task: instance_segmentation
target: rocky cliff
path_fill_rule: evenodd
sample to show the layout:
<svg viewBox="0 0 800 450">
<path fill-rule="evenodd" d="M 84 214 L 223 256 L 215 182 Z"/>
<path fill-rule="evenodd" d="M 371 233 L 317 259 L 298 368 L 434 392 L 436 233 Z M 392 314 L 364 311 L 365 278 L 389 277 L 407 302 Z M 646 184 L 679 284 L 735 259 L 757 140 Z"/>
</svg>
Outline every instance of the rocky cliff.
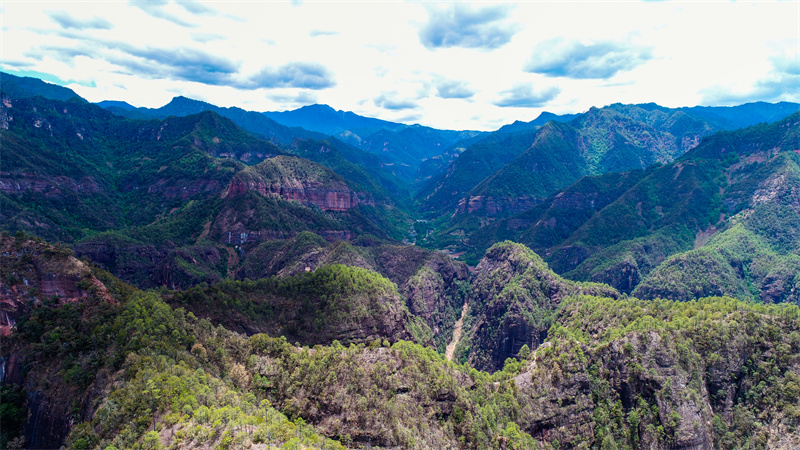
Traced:
<svg viewBox="0 0 800 450">
<path fill-rule="evenodd" d="M 6 416 L 3 420 L 20 425 L 19 430 L 3 429 L 4 438 L 14 439 L 25 448 L 38 449 L 59 448 L 75 422 L 83 421 L 93 413 L 93 401 L 102 393 L 103 375 L 85 372 L 92 366 L 81 354 L 81 350 L 63 340 L 73 338 L 84 317 L 92 317 L 96 311 L 114 307 L 118 300 L 87 264 L 74 258 L 70 249 L 60 246 L 54 246 L 18 232 L 14 237 L 0 233 L 0 356 L 0 381 L 6 393 L 8 389 L 17 390 L 22 394 L 20 402 L 9 402 L 7 412 L 19 407 L 23 418 L 12 421 Z M 72 311 L 72 316 L 61 318 L 57 324 L 43 318 L 53 316 L 55 310 Z M 42 337 L 31 346 L 22 337 L 33 330 Z M 80 332 L 86 340 L 91 331 L 84 328 Z"/>
<path fill-rule="evenodd" d="M 539 256 L 523 245 L 509 242 L 494 245 L 476 267 L 471 283 L 472 290 L 467 301 L 470 309 L 467 322 L 471 325 L 455 352 L 476 367 L 486 370 L 499 370 L 507 358 L 517 357 L 522 347 L 535 348 L 547 338 L 547 332 L 553 322 L 559 304 L 567 297 L 585 293 L 615 297 L 619 295 L 614 289 L 604 285 L 568 281 L 553 273 Z"/>
<path fill-rule="evenodd" d="M 788 449 L 800 445 L 800 439 L 789 430 L 797 426 L 797 388 L 800 341 L 796 332 L 783 336 L 779 330 L 789 330 L 797 320 L 797 308 L 792 306 L 768 313 L 766 308 L 749 306 L 729 298 L 709 298 L 696 303 L 649 302 L 632 299 L 609 300 L 583 296 L 568 300 L 546 344 L 532 353 L 526 369 L 514 379 L 520 394 L 521 416 L 520 426 L 536 438 L 570 447 L 614 443 L 635 448 L 684 449 L 740 448 L 749 445 Z"/>
<path fill-rule="evenodd" d="M 417 319 L 410 315 L 395 284 L 380 275 L 365 269 L 334 264 L 294 276 L 280 279 L 273 277 L 254 281 L 246 280 L 242 282 L 227 281 L 211 286 L 204 285 L 171 294 L 171 303 L 188 309 L 198 316 L 205 317 L 230 329 L 247 334 L 266 333 L 309 345 L 327 345 L 336 340 L 345 344 L 371 341 L 377 339 L 388 339 L 393 342 L 399 339 L 421 339 L 427 333 L 419 334 L 412 325 Z"/>
<path fill-rule="evenodd" d="M 231 182 L 225 195 L 228 199 L 239 196 L 248 191 L 254 191 L 264 195 L 276 195 L 285 199 L 318 206 L 324 210 L 344 211 L 362 204 L 374 205 L 372 198 L 367 194 L 354 192 L 343 179 L 324 166 L 297 157 L 279 156 L 265 161 L 238 174 Z"/>
<path fill-rule="evenodd" d="M 5 234 L 0 234 L 0 335 L 9 335 L 19 317 L 32 308 L 45 304 L 52 305 L 67 302 L 77 302 L 88 298 L 91 292 L 111 302 L 104 285 L 95 278 L 87 264 L 74 258 L 71 250 L 65 247 L 56 247 L 19 232 L 15 237 Z"/>
<path fill-rule="evenodd" d="M 363 239 L 352 242 L 329 242 L 314 233 L 304 232 L 289 240 L 264 243 L 249 253 L 236 274 L 239 279 L 254 279 L 275 275 L 281 277 L 298 275 L 307 271 L 313 271 L 332 264 L 343 264 L 353 267 L 360 267 L 379 273 L 395 283 L 410 313 L 420 318 L 433 331 L 433 339 L 437 348 L 442 351 L 451 338 L 454 325 L 469 289 L 469 275 L 467 266 L 442 253 L 411 246 L 392 245 L 388 243 Z"/>
</svg>

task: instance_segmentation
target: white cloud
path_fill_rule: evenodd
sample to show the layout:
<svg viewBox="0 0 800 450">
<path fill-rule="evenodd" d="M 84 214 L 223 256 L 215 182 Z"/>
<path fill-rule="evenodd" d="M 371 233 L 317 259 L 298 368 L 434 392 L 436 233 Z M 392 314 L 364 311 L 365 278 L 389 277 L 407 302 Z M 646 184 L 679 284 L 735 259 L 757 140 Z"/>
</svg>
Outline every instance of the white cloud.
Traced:
<svg viewBox="0 0 800 450">
<path fill-rule="evenodd" d="M 668 106 L 751 100 L 800 100 L 797 7 L 795 2 L 631 3 L 591 2 L 580 4 L 532 2 L 469 6 L 458 3 L 435 7 L 411 2 L 331 3 L 166 1 L 89 3 L 77 1 L 57 1 L 46 3 L 4 2 L 0 65 L 5 71 L 24 70 L 74 82 L 69 86 L 90 100 L 116 99 L 142 106 L 160 107 L 176 94 L 193 97 L 222 106 L 237 106 L 258 111 L 291 109 L 305 102 L 326 103 L 334 107 L 388 120 L 413 120 L 425 125 L 457 129 L 491 129 L 516 120 L 532 120 L 542 109 L 558 113 L 578 112 L 616 102 L 635 103 L 651 101 Z"/>
<path fill-rule="evenodd" d="M 537 73 L 557 77 L 565 77 L 579 79 L 604 79 L 612 77 L 622 71 L 628 71 L 642 64 L 651 58 L 651 48 L 641 48 L 621 42 L 606 41 L 586 43 L 575 41 L 567 41 L 562 38 L 556 38 L 538 44 L 534 49 L 533 54 L 525 67 L 526 72 Z"/>
<path fill-rule="evenodd" d="M 508 43 L 514 34 L 518 31 L 518 27 L 504 22 L 511 10 L 510 5 L 492 5 L 479 8 L 473 8 L 462 3 L 452 3 L 443 8 L 429 7 L 429 21 L 420 29 L 419 36 L 424 46 L 430 48 L 442 48 L 457 47 L 491 49 L 498 48 Z"/>
<path fill-rule="evenodd" d="M 546 105 L 557 96 L 561 92 L 560 88 L 552 86 L 540 90 L 536 90 L 529 84 L 518 84 L 512 88 L 502 92 L 502 97 L 494 102 L 495 105 L 502 107 L 513 107 L 536 108 L 542 107 Z"/>
</svg>

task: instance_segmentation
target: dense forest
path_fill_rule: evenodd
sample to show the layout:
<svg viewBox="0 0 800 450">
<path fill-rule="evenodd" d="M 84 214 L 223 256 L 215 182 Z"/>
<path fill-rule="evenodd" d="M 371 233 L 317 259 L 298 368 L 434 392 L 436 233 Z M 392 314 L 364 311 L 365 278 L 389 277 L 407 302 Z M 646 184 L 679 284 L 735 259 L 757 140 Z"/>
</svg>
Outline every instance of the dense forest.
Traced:
<svg viewBox="0 0 800 450">
<path fill-rule="evenodd" d="M 114 102 L 90 104 L 68 89 L 2 73 L 0 205 L 0 448 L 151 449 L 317 448 L 622 449 L 800 448 L 800 113 L 796 104 L 751 104 L 728 108 L 666 108 L 653 104 L 608 106 L 573 115 L 547 114 L 491 132 L 456 132 L 370 119 L 316 105 L 287 114 L 264 114 L 179 98 L 160 109 L 129 108 Z"/>
</svg>

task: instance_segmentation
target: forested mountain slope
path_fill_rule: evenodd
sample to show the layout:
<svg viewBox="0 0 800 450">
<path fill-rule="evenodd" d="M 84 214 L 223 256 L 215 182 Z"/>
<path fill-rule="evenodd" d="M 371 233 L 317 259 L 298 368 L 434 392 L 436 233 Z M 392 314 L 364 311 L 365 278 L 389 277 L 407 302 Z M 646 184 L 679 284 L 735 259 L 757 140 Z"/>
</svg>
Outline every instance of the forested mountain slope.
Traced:
<svg viewBox="0 0 800 450">
<path fill-rule="evenodd" d="M 624 292 L 630 292 L 669 255 L 705 246 L 732 248 L 723 252 L 740 254 L 728 260 L 744 285 L 723 291 L 729 295 L 761 297 L 762 284 L 769 273 L 791 273 L 796 236 L 798 144 L 798 113 L 781 121 L 731 132 L 721 132 L 705 139 L 702 144 L 672 163 L 639 171 L 585 178 L 526 212 L 490 225 L 468 237 L 465 242 L 474 246 L 476 255 L 496 238 L 519 240 L 543 255 L 555 271 L 574 279 L 608 283 Z M 794 282 L 781 276 L 778 284 L 786 285 L 787 292 L 770 294 L 782 298 L 790 294 Z M 755 278 L 749 276 L 753 257 L 763 264 L 752 273 L 763 273 Z M 723 293 L 710 287 L 690 297 Z M 742 248 L 763 249 L 754 253 L 776 256 L 762 259 Z M 742 240 L 750 242 L 745 247 L 733 248 Z M 706 249 L 694 254 L 702 262 Z M 659 293 L 666 296 L 667 288 Z"/>
<path fill-rule="evenodd" d="M 210 111 L 191 116 L 145 121 L 128 120 L 81 101 L 60 102 L 39 97 L 18 99 L 5 96 L 2 112 L 7 128 L 1 130 L 3 142 L 2 176 L 0 180 L 3 228 L 12 232 L 20 230 L 76 244 L 76 249 L 129 281 L 151 285 L 186 286 L 205 281 L 217 281 L 236 268 L 240 257 L 228 244 L 256 246 L 265 239 L 286 238 L 308 229 L 333 240 L 364 234 L 402 239 L 407 229 L 405 212 L 398 208 L 396 197 L 382 185 L 396 183 L 390 178 L 375 180 L 375 164 L 364 169 L 342 157 L 330 144 L 321 144 L 328 158 L 322 158 L 354 180 L 347 180 L 323 165 L 299 158 L 238 128 L 234 123 Z M 297 144 L 299 149 L 317 146 L 310 141 Z"/>
<path fill-rule="evenodd" d="M 280 124 L 257 112 L 247 111 L 237 107 L 225 108 L 208 103 L 179 96 L 173 98 L 170 102 L 159 108 L 138 108 L 121 106 L 113 102 L 100 102 L 100 106 L 117 115 L 133 119 L 163 119 L 170 116 L 184 117 L 208 111 L 212 111 L 235 122 L 238 126 L 255 134 L 260 137 L 268 139 L 277 144 L 289 145 L 295 139 L 317 139 L 324 138 L 325 134 L 317 133 L 296 127 L 291 128 Z"/>
<path fill-rule="evenodd" d="M 609 446 L 659 449 L 764 446 L 787 449 L 797 446 L 800 335 L 800 313 L 795 305 L 763 306 L 722 297 L 682 302 L 592 297 L 573 291 L 536 267 L 535 257 L 486 256 L 503 264 L 535 269 L 515 290 L 539 292 L 533 281 L 565 294 L 551 316 L 553 324 L 539 349 L 524 348 L 493 375 L 447 361 L 431 350 L 409 342 L 381 340 L 345 347 L 337 342 L 311 347 L 292 346 L 285 338 L 237 334 L 182 309 L 171 309 L 156 293 L 139 291 L 43 242 L 22 235 L 2 237 L 3 312 L 10 301 L 42 302 L 36 309 L 26 305 L 13 313 L 14 330 L 2 338 L 3 444 L 48 449 L 62 444 L 77 448 L 180 446 L 270 446 L 414 448 L 548 448 Z M 315 295 L 332 294 L 347 286 L 332 281 L 314 285 Z M 310 276 L 326 277 L 340 270 L 334 266 Z M 331 313 L 347 312 L 347 302 L 332 307 Z M 286 282 L 304 285 L 308 274 Z M 283 285 L 264 280 L 267 291 Z M 523 251 L 520 247 L 500 246 L 498 250 Z M 49 282 L 54 277 L 61 280 L 55 290 Z M 219 287 L 230 294 L 235 284 Z M 70 267 L 84 267 L 70 276 Z"/>
<path fill-rule="evenodd" d="M 484 135 L 405 126 L 370 130 L 373 142 L 345 128 L 340 139 L 274 124 L 291 141 L 265 140 L 235 122 L 254 117 L 200 102 L 178 98 L 156 118 L 132 119 L 152 113 L 119 103 L 103 103 L 126 118 L 77 98 L 72 91 L 2 74 L 0 117 L 0 448 L 303 448 L 628 449 L 799 448 L 800 415 L 800 111 L 771 123 L 730 131 L 714 131 L 781 118 L 794 104 L 751 104 L 733 108 L 664 108 L 654 104 L 606 106 L 571 118 L 546 115 Z M 312 118 L 332 111 L 316 106 L 302 112 Z M 429 183 L 417 197 L 411 186 L 429 176 Z M 344 115 L 368 128 L 383 122 Z M 411 244 L 449 247 L 449 254 Z M 319 118 L 321 125 L 335 126 L 336 117 Z"/>
</svg>

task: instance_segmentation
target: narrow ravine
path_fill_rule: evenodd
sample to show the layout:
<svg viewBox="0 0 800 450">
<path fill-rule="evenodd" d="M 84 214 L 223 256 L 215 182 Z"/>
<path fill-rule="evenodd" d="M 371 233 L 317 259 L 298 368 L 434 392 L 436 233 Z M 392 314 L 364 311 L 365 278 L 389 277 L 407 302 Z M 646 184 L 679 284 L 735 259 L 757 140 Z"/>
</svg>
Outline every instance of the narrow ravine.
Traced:
<svg viewBox="0 0 800 450">
<path fill-rule="evenodd" d="M 456 321 L 454 329 L 452 341 L 447 345 L 445 355 L 448 360 L 452 361 L 454 354 L 455 348 L 462 336 L 463 323 L 468 311 L 468 304 L 465 302 L 463 306 L 460 318 Z"/>
</svg>

